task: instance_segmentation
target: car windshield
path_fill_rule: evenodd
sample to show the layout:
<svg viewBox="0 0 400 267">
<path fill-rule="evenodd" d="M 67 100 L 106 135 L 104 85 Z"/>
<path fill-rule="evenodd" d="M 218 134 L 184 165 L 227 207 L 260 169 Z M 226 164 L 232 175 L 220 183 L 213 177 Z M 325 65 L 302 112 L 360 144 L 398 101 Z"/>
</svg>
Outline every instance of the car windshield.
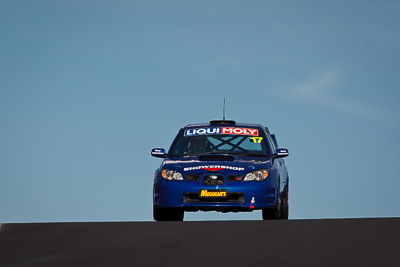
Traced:
<svg viewBox="0 0 400 267">
<path fill-rule="evenodd" d="M 258 129 L 232 127 L 228 129 L 234 129 L 227 132 L 226 128 L 212 128 L 188 129 L 178 138 L 170 151 L 170 156 L 194 156 L 202 154 L 233 154 L 249 156 L 268 156 L 268 150 L 266 147 L 264 138 L 258 134 Z M 229 132 L 229 134 L 221 134 L 224 133 Z"/>
</svg>

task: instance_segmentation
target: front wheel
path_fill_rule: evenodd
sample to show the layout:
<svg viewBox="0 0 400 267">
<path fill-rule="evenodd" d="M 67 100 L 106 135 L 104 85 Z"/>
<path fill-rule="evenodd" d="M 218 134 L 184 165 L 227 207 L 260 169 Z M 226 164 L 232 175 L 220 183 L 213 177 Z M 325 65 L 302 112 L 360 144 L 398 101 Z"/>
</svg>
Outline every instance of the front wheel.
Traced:
<svg viewBox="0 0 400 267">
<path fill-rule="evenodd" d="M 289 210 L 288 189 L 288 183 L 282 195 L 278 195 L 278 201 L 276 209 L 262 209 L 262 216 L 263 220 L 278 219 L 288 220 Z"/>
<path fill-rule="evenodd" d="M 155 221 L 183 221 L 184 215 L 184 210 L 180 208 L 159 208 L 153 207 L 153 217 Z"/>
<path fill-rule="evenodd" d="M 281 199 L 282 198 L 278 197 L 278 203 L 276 209 L 262 209 L 262 219 L 265 220 L 278 219 L 282 219 L 282 206 Z"/>
<path fill-rule="evenodd" d="M 262 209 L 262 219 L 264 220 L 268 220 L 275 219 L 275 215 L 276 211 L 275 209 Z"/>
<path fill-rule="evenodd" d="M 281 218 L 287 220 L 289 216 L 289 178 L 288 178 L 286 186 L 284 193 L 282 204 L 282 214 Z"/>
<path fill-rule="evenodd" d="M 281 215 L 281 219 L 286 219 L 286 220 L 288 219 L 289 211 L 289 206 L 288 199 L 289 198 L 285 197 L 282 202 L 282 206 L 281 208 L 282 210 Z"/>
</svg>

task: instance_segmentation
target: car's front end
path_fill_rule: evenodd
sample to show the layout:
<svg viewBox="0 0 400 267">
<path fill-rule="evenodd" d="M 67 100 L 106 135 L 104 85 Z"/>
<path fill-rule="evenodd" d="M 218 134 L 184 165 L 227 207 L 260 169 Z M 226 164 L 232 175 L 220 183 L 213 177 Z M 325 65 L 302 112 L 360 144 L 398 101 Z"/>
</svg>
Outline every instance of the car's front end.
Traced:
<svg viewBox="0 0 400 267">
<path fill-rule="evenodd" d="M 272 170 L 270 165 L 270 161 L 263 158 L 253 159 L 242 159 L 233 155 L 207 155 L 207 160 L 194 158 L 167 159 L 161 167 L 155 173 L 153 201 L 156 208 L 169 207 L 182 208 L 186 211 L 208 210 L 225 211 L 251 211 L 255 209 L 270 208 L 275 208 L 277 201 L 279 182 L 276 171 Z M 221 158 L 227 159 L 222 162 Z M 215 157 L 216 161 L 212 160 Z"/>
<path fill-rule="evenodd" d="M 233 123 L 227 126 L 216 123 L 208 125 L 192 125 L 182 128 L 175 139 L 167 154 L 164 149 L 153 149 L 152 156 L 164 158 L 163 164 L 155 171 L 153 193 L 154 215 L 155 220 L 182 220 L 184 211 L 216 211 L 227 212 L 250 211 L 261 209 L 265 211 L 276 211 L 279 207 L 284 191 L 286 180 L 281 178 L 276 158 L 286 156 L 287 150 L 279 150 L 286 155 L 280 156 L 274 154 L 273 149 L 267 140 L 272 140 L 267 134 L 265 128 L 260 125 L 238 125 Z"/>
</svg>

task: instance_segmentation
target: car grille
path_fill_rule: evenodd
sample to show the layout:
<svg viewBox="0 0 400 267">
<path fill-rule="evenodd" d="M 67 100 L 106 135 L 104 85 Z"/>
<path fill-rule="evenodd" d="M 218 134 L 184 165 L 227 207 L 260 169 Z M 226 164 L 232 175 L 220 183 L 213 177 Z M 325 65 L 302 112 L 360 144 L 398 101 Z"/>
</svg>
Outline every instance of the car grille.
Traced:
<svg viewBox="0 0 400 267">
<path fill-rule="evenodd" d="M 203 184 L 206 185 L 222 185 L 224 184 L 224 180 L 222 176 L 223 175 L 218 175 L 217 179 L 216 181 L 212 181 L 212 179 L 210 179 L 210 175 L 205 175 L 203 179 Z M 190 174 L 185 174 L 184 176 L 185 180 L 195 182 L 199 182 L 201 177 L 201 175 Z M 228 175 L 230 176 L 226 176 L 228 182 L 235 182 L 242 181 L 243 179 L 243 175 Z"/>
<path fill-rule="evenodd" d="M 234 182 L 241 181 L 243 179 L 243 175 L 235 175 L 231 176 L 227 176 L 228 180 L 228 182 Z"/>
<path fill-rule="evenodd" d="M 205 185 L 223 185 L 224 183 L 224 177 L 222 175 L 218 174 L 206 174 L 208 175 L 204 175 L 202 183 Z"/>
<path fill-rule="evenodd" d="M 231 202 L 244 203 L 244 194 L 239 192 L 229 192 L 227 198 L 200 198 L 198 192 L 187 192 L 183 194 L 183 201 L 184 203 L 197 202 Z"/>
<path fill-rule="evenodd" d="M 199 182 L 200 178 L 200 175 L 186 175 L 185 173 L 185 179 L 189 181 Z"/>
</svg>

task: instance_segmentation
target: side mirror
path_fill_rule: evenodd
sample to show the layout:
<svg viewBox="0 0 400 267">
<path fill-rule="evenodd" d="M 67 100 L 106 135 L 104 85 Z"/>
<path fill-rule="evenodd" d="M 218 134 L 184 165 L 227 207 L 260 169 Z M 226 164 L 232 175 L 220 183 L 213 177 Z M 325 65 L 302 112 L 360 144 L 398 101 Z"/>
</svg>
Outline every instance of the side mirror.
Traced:
<svg viewBox="0 0 400 267">
<path fill-rule="evenodd" d="M 164 148 L 153 148 L 151 152 L 151 154 L 153 157 L 164 158 L 166 157 L 166 153 Z"/>
<path fill-rule="evenodd" d="M 289 156 L 289 151 L 286 149 L 280 148 L 279 147 L 276 151 L 275 157 L 278 158 L 283 158 Z"/>
</svg>

